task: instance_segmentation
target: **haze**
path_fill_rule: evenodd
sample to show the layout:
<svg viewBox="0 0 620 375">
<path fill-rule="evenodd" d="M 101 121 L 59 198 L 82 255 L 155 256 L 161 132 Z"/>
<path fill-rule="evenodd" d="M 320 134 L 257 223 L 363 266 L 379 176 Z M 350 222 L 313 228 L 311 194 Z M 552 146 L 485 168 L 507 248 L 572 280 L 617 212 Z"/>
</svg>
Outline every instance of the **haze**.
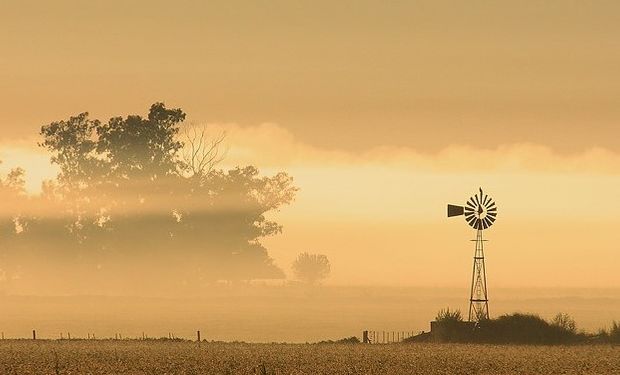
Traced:
<svg viewBox="0 0 620 375">
<path fill-rule="evenodd" d="M 293 203 L 268 216 L 284 226 L 281 234 L 261 240 L 275 263 L 292 279 L 290 264 L 303 251 L 328 255 L 333 269 L 325 284 L 335 286 L 369 286 L 466 287 L 470 279 L 473 231 L 462 218 L 446 219 L 445 204 L 461 204 L 481 186 L 499 203 L 498 221 L 488 232 L 487 263 L 490 288 L 513 287 L 616 288 L 620 282 L 617 266 L 620 201 L 620 3 L 615 1 L 518 3 L 423 1 L 397 2 L 354 1 L 334 2 L 156 1 L 8 1 L 0 5 L 0 159 L 3 172 L 21 165 L 26 171 L 26 188 L 32 197 L 41 193 L 41 182 L 54 178 L 59 170 L 49 162 L 49 154 L 37 146 L 41 126 L 86 111 L 103 122 L 116 115 L 145 114 L 152 103 L 162 101 L 189 114 L 184 126 L 205 125 L 213 138 L 225 131 L 227 153 L 221 167 L 255 164 L 265 176 L 286 170 L 300 189 Z M 39 290 L 24 286 L 25 294 L 54 294 L 54 290 Z"/>
</svg>

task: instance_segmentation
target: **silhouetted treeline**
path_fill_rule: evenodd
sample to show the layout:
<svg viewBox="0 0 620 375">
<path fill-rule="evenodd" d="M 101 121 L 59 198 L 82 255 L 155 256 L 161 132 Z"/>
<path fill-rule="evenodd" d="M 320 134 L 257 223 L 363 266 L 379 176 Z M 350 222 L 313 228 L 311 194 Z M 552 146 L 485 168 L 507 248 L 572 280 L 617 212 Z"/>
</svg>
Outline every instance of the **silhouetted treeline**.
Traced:
<svg viewBox="0 0 620 375">
<path fill-rule="evenodd" d="M 139 292 L 144 290 L 177 291 L 221 280 L 243 280 L 283 277 L 283 272 L 273 262 L 259 239 L 281 232 L 281 225 L 266 218 L 266 214 L 293 201 L 296 189 L 287 173 L 279 173 L 272 177 L 262 177 L 255 166 L 238 167 L 228 170 L 219 169 L 218 143 L 213 143 L 202 133 L 184 139 L 180 129 L 185 116 L 181 109 L 170 109 L 160 102 L 151 107 L 147 117 L 136 115 L 112 118 L 106 122 L 93 119 L 86 113 L 42 126 L 40 146 L 50 151 L 52 161 L 61 171 L 55 180 L 45 182 L 41 196 L 27 198 L 24 194 L 23 170 L 15 170 L 0 182 L 0 195 L 10 204 L 4 208 L 0 236 L 1 266 L 8 286 L 35 283 L 56 291 Z"/>
</svg>

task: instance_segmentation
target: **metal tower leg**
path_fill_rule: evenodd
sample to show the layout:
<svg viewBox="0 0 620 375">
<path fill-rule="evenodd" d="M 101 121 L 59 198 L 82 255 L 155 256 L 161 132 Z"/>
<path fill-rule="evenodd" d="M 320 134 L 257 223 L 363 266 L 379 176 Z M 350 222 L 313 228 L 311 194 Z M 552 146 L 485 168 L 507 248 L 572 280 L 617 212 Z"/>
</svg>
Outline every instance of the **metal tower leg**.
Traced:
<svg viewBox="0 0 620 375">
<path fill-rule="evenodd" d="M 485 319 L 489 319 L 488 298 L 485 266 L 484 253 L 484 241 L 482 237 L 482 230 L 478 229 L 477 234 L 473 267 L 469 314 L 469 321 L 480 321 Z"/>
</svg>

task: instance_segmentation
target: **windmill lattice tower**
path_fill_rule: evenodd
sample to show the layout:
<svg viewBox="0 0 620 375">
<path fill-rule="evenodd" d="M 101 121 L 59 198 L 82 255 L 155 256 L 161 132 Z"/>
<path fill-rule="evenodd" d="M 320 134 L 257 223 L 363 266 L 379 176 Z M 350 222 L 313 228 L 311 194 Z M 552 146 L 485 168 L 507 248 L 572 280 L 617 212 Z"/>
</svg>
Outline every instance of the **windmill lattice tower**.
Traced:
<svg viewBox="0 0 620 375">
<path fill-rule="evenodd" d="M 448 204 L 448 217 L 459 216 L 464 215 L 465 219 L 470 226 L 477 230 L 475 242 L 475 248 L 471 288 L 469 314 L 469 321 L 479 321 L 489 319 L 488 295 L 484 254 L 484 246 L 483 231 L 492 226 L 496 219 L 497 215 L 497 208 L 495 203 L 488 195 L 484 194 L 480 187 L 479 193 L 471 197 L 464 206 L 452 205 Z"/>
</svg>

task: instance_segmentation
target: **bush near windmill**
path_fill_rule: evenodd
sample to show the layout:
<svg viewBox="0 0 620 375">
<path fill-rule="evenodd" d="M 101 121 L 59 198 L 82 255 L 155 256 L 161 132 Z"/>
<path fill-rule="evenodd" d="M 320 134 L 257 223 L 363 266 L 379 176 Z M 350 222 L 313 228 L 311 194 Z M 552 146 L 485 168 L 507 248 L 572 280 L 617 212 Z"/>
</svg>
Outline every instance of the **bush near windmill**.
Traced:
<svg viewBox="0 0 620 375">
<path fill-rule="evenodd" d="M 552 319 L 548 321 L 535 314 L 525 313 L 515 313 L 502 315 L 496 318 L 483 320 L 476 322 L 463 321 L 460 310 L 451 310 L 447 308 L 439 311 L 436 318 L 431 324 L 431 333 L 417 336 L 405 341 L 412 342 L 431 341 L 440 342 L 492 343 L 497 344 L 563 344 L 580 343 L 596 341 L 610 341 L 614 334 L 620 338 L 620 327 L 615 321 L 610 332 L 605 331 L 596 335 L 590 335 L 578 331 L 574 319 L 565 313 L 559 313 Z"/>
</svg>

